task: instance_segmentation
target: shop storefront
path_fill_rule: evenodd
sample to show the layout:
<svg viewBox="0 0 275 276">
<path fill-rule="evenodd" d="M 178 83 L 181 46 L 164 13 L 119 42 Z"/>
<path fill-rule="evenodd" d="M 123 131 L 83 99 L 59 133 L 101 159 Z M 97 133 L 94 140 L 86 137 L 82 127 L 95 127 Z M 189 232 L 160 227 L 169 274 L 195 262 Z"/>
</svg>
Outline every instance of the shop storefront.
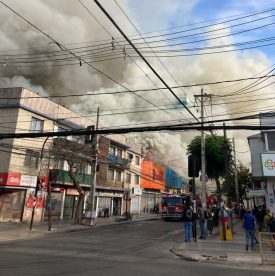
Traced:
<svg viewBox="0 0 275 276">
<path fill-rule="evenodd" d="M 19 173 L 0 173 L 0 221 L 13 221 L 17 222 L 22 221 L 29 221 L 31 216 L 32 210 L 35 205 L 36 209 L 34 220 L 36 221 L 41 221 L 42 216 L 45 203 L 45 192 L 39 191 L 35 200 L 35 188 L 37 184 L 37 176 L 23 175 Z M 44 184 L 46 178 L 42 178 Z"/>
<path fill-rule="evenodd" d="M 140 208 L 141 204 L 142 189 L 138 188 L 133 188 L 131 191 L 131 196 L 130 194 L 131 199 L 131 203 L 130 212 L 132 214 L 140 214 L 141 212 Z"/>
<path fill-rule="evenodd" d="M 104 210 L 106 213 L 107 211 L 109 216 L 118 216 L 122 214 L 123 193 L 113 192 L 115 193 L 109 192 L 98 192 L 96 193 L 97 201 L 97 216 L 100 217 L 104 216 Z"/>
<path fill-rule="evenodd" d="M 154 208 L 155 205 L 161 203 L 162 195 L 161 193 L 145 191 L 142 192 L 141 201 L 141 212 L 148 213 L 149 213 L 153 212 Z"/>
<path fill-rule="evenodd" d="M 65 196 L 64 207 L 63 214 L 63 218 L 64 220 L 68 219 L 72 219 L 74 218 L 77 207 L 79 196 L 79 194 L 77 190 L 75 189 L 67 189 Z"/>
<path fill-rule="evenodd" d="M 52 188 L 51 195 L 51 199 L 50 203 L 46 198 L 46 201 L 44 213 L 44 218 L 46 221 L 49 215 L 49 211 L 51 211 L 51 219 L 54 220 L 60 220 L 62 217 L 63 201 L 64 203 L 63 197 L 64 199 L 64 193 L 65 189 L 63 188 Z"/>
<path fill-rule="evenodd" d="M 18 189 L 7 187 L 1 187 L 0 190 L 0 221 L 22 221 L 23 217 L 24 207 L 24 203 L 26 195 L 26 189 Z"/>
</svg>

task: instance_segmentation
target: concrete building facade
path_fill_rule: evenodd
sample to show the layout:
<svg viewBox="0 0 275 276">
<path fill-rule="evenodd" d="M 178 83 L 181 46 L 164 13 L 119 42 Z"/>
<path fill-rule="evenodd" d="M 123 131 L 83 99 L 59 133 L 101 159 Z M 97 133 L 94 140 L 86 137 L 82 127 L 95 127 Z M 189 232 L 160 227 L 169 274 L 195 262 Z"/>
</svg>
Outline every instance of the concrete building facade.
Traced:
<svg viewBox="0 0 275 276">
<path fill-rule="evenodd" d="M 35 220 L 42 220 L 46 217 L 48 208 L 52 209 L 53 219 L 69 219 L 73 217 L 79 194 L 73 185 L 68 173 L 68 165 L 64 160 L 52 166 L 49 156 L 55 137 L 47 138 L 1 139 L 0 144 L 0 221 L 29 221 L 35 203 Z M 96 196 L 97 214 L 102 215 L 103 208 L 108 208 L 109 215 L 119 215 L 125 212 L 125 205 L 124 201 L 125 195 L 130 192 L 138 197 L 140 192 L 130 189 L 135 188 L 139 189 L 140 166 L 131 162 L 139 158 L 141 163 L 141 146 L 122 135 L 99 136 L 99 150 L 96 189 Z M 95 125 L 95 122 L 82 116 L 56 103 L 29 90 L 20 87 L 18 88 L 0 88 L 0 116 L 1 120 L 0 133 L 41 132 L 54 132 L 75 129 L 84 129 L 91 125 Z M 90 165 L 81 166 L 78 179 L 88 199 L 92 178 Z M 52 196 L 54 201 L 49 208 L 46 204 L 46 189 L 50 179 L 52 183 Z M 34 198 L 35 189 L 39 180 L 39 190 L 36 198 Z M 138 176 L 131 178 L 128 184 L 129 174 Z M 137 213 L 140 209 L 129 206 L 129 208 L 134 208 Z M 74 140 L 73 136 L 66 139 Z M 133 156 L 132 161 L 127 157 Z M 133 204 L 137 206 L 138 202 Z"/>
<path fill-rule="evenodd" d="M 254 185 L 253 190 L 249 191 L 250 197 L 256 205 L 264 204 L 275 214 L 275 130 L 267 130 L 254 135 L 248 137 L 248 141 L 250 149 L 251 157 L 251 165 L 252 173 L 254 180 Z M 264 113 L 260 115 L 260 124 L 264 126 L 270 126 L 275 125 L 275 113 Z"/>
</svg>

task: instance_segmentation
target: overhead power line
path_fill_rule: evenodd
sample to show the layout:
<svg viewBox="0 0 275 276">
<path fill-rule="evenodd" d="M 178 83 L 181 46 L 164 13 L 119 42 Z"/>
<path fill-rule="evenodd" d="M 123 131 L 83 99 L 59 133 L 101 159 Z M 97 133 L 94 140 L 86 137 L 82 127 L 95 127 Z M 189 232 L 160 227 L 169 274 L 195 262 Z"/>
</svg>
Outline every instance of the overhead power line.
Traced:
<svg viewBox="0 0 275 276">
<path fill-rule="evenodd" d="M 43 98 L 48 99 L 57 98 L 78 97 L 86 96 L 107 95 L 117 94 L 130 93 L 142 92 L 164 90 L 169 88 L 166 87 L 162 87 L 158 88 L 154 88 L 144 89 L 116 91 L 105 92 L 89 93 L 72 94 L 66 95 L 55 95 L 47 96 L 41 97 L 43 96 L 37 96 L 23 97 L 20 99 L 28 99 Z M 257 80 L 267 78 L 267 76 L 260 76 L 261 77 L 254 77 L 242 78 L 230 80 L 224 80 L 212 82 L 199 83 L 195 84 L 189 84 L 177 86 L 171 86 L 172 89 L 183 88 L 199 87 L 203 86 L 212 85 L 216 85 L 225 83 L 240 82 L 250 80 Z M 19 99 L 19 97 L 1 97 L 0 100 L 17 99 Z M 268 76 L 269 77 L 274 77 L 275 75 L 275 74 L 273 74 Z M 217 97 L 220 95 L 213 95 L 213 97 Z M 220 96 L 223 97 L 227 95 L 225 95 Z"/>
<path fill-rule="evenodd" d="M 168 85 L 156 71 L 151 65 L 144 57 L 131 41 L 126 35 L 120 28 L 114 20 L 107 12 L 100 3 L 96 0 L 94 0 L 95 2 L 98 6 L 109 19 L 112 23 L 117 29 L 121 34 L 128 42 L 138 54 L 147 65 L 153 72 L 164 85 L 177 100 L 181 105 L 185 107 L 185 108 L 191 115 L 194 119 L 198 121 L 197 117 L 192 113 L 189 109 L 181 100 L 172 90 Z"/>
<path fill-rule="evenodd" d="M 42 34 L 48 38 L 54 43 L 62 50 L 70 54 L 75 58 L 79 60 L 80 64 L 81 67 L 83 61 L 83 63 L 84 63 L 98 72 L 107 78 L 120 86 L 126 90 L 130 92 L 132 91 L 129 88 L 122 84 L 117 81 L 105 73 L 101 70 L 94 66 L 90 63 L 88 62 L 80 56 L 77 55 L 68 48 L 63 45 L 46 33 L 32 23 L 10 7 L 3 2 L 1 0 L 0 3 L 22 19 Z M 165 110 L 160 109 L 158 106 L 145 98 L 133 92 L 134 95 L 139 98 L 145 101 L 158 108 L 164 112 L 170 115 L 170 116 L 177 117 L 176 115 Z"/>
<path fill-rule="evenodd" d="M 153 126 L 139 127 L 119 128 L 97 129 L 99 130 L 90 131 L 86 129 L 77 129 L 66 131 L 58 132 L 22 133 L 4 133 L 0 134 L 0 139 L 17 138 L 23 138 L 46 137 L 55 137 L 77 135 L 77 136 L 86 135 L 90 135 L 97 134 L 95 135 L 116 134 L 123 134 L 135 132 L 144 132 L 169 131 L 180 131 L 201 130 L 208 131 L 225 129 L 232 130 L 242 129 L 251 130 L 264 130 L 275 129 L 275 125 L 263 126 L 259 125 L 255 126 L 247 125 L 242 125 L 222 126 L 224 125 L 215 126 L 212 124 L 220 122 L 238 121 L 245 120 L 253 120 L 259 118 L 259 114 L 253 114 L 255 115 L 246 116 L 230 119 L 216 120 L 206 122 L 212 125 L 206 126 L 201 126 L 199 122 L 191 124 L 192 123 L 185 124 L 165 125 Z M 274 116 L 274 113 L 264 115 L 267 116 Z"/>
<path fill-rule="evenodd" d="M 87 135 L 95 134 L 99 135 L 104 134 L 121 134 L 147 132 L 170 131 L 194 131 L 194 130 L 198 131 L 203 130 L 203 131 L 224 130 L 222 129 L 231 130 L 261 130 L 259 131 L 268 130 L 274 130 L 275 126 L 273 125 L 263 126 L 265 125 L 250 125 L 244 124 L 246 125 L 232 125 L 222 126 L 224 125 L 206 126 L 202 127 L 198 125 L 196 126 L 185 126 L 183 125 L 172 127 L 168 125 L 162 126 L 158 126 L 131 128 L 107 129 L 103 129 L 92 132 L 87 130 L 76 130 L 60 132 L 33 133 L 8 133 L 0 134 L 0 139 L 13 139 L 25 138 L 48 137 L 52 137 L 56 136 L 58 137 L 76 135 L 80 136 Z"/>
</svg>

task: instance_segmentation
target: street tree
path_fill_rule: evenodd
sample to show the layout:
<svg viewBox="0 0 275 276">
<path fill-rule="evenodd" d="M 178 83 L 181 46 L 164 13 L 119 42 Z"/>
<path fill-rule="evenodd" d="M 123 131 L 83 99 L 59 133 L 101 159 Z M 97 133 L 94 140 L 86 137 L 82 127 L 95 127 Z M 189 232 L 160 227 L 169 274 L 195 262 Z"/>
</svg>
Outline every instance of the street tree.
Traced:
<svg viewBox="0 0 275 276">
<path fill-rule="evenodd" d="M 253 180 L 252 175 L 249 170 L 250 169 L 246 167 L 240 162 L 236 165 L 237 170 L 238 182 L 238 189 L 239 197 L 241 201 L 248 200 L 248 189 L 251 189 L 253 185 Z M 224 182 L 222 186 L 223 193 L 225 194 L 233 200 L 231 201 L 236 201 L 235 180 L 234 175 L 230 173 L 229 181 L 224 181 Z"/>
<path fill-rule="evenodd" d="M 214 135 L 206 135 L 205 140 L 205 149 L 206 167 L 206 171 L 208 178 L 214 180 L 216 184 L 217 190 L 217 195 L 219 202 L 221 199 L 221 183 L 220 178 L 226 178 L 226 175 L 231 171 L 233 163 L 232 151 L 230 141 L 222 136 Z M 188 154 L 194 154 L 201 157 L 201 137 L 196 135 L 187 147 Z"/>
<path fill-rule="evenodd" d="M 83 139 L 76 139 L 72 141 L 64 138 L 55 138 L 53 142 L 51 153 L 52 157 L 50 158 L 56 162 L 60 161 L 66 161 L 68 165 L 68 174 L 72 181 L 74 188 L 79 192 L 79 198 L 75 214 L 74 220 L 74 224 L 82 224 L 82 211 L 83 211 L 85 195 L 82 186 L 80 185 L 80 181 L 78 175 L 80 171 L 82 166 L 91 165 L 93 163 L 93 159 L 91 149 L 92 148 L 84 143 Z"/>
</svg>

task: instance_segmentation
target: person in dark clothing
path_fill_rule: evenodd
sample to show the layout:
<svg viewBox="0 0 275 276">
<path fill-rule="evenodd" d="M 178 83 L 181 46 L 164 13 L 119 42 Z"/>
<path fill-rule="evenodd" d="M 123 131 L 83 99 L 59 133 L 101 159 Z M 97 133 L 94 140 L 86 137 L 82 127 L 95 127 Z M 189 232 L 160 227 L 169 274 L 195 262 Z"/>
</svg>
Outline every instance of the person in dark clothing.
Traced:
<svg viewBox="0 0 275 276">
<path fill-rule="evenodd" d="M 213 215 L 214 215 L 209 209 L 207 212 L 207 219 L 206 221 L 208 234 L 211 235 L 212 235 L 214 226 L 214 222 Z"/>
<path fill-rule="evenodd" d="M 183 213 L 183 219 L 185 231 L 185 242 L 189 242 L 191 241 L 192 229 L 192 222 L 193 212 L 189 204 L 185 209 Z"/>
<path fill-rule="evenodd" d="M 246 212 L 245 208 L 242 206 L 240 208 L 240 218 L 242 221 Z"/>
<path fill-rule="evenodd" d="M 105 208 L 104 211 L 104 218 L 108 217 L 107 218 L 110 216 L 109 215 L 109 208 Z"/>
<path fill-rule="evenodd" d="M 205 226 L 206 216 L 207 218 L 206 213 L 207 212 L 203 209 L 201 204 L 199 204 L 198 207 L 198 219 L 200 227 L 200 235 L 199 239 L 206 239 L 206 231 Z"/>
<path fill-rule="evenodd" d="M 255 206 L 252 212 L 252 214 L 256 219 L 257 226 L 259 230 L 260 231 L 261 231 L 262 221 L 261 214 L 262 210 L 261 207 L 259 207 Z"/>
</svg>

